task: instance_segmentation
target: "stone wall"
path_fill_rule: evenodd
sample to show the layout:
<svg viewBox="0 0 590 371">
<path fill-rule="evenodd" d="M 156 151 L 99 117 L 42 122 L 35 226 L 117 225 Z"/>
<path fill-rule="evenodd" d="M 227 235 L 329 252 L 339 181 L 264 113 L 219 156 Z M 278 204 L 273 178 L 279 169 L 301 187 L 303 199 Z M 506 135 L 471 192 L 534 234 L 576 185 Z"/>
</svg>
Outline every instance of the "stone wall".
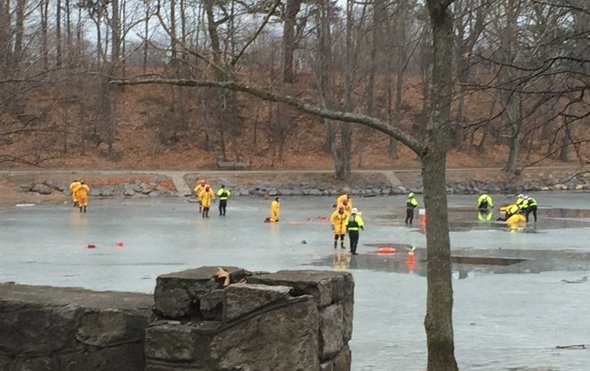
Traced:
<svg viewBox="0 0 590 371">
<path fill-rule="evenodd" d="M 237 267 L 225 267 L 227 282 L 215 277 L 219 267 L 201 267 L 158 277 L 154 295 L 116 292 L 95 292 L 82 289 L 0 284 L 0 370 L 14 371 L 79 370 L 139 370 L 160 371 L 183 370 L 297 370 L 350 371 L 351 353 L 348 344 L 352 334 L 354 282 L 350 273 L 312 270 L 268 272 L 250 272 Z"/>
<path fill-rule="evenodd" d="M 9 284 L 0 284 L 0 371 L 44 371 L 125 370 L 132 371 L 144 369 L 144 331 L 152 315 L 153 297 L 145 294 L 116 292 L 96 292 L 74 288 L 63 288 Z"/>
<path fill-rule="evenodd" d="M 326 271 L 281 271 L 274 273 L 248 272 L 236 267 L 224 267 L 233 276 L 240 278 L 238 283 L 233 283 L 226 287 L 211 278 L 217 271 L 218 267 L 203 267 L 158 277 L 155 293 L 155 311 L 160 318 L 146 329 L 146 369 L 152 371 L 174 370 L 178 367 L 189 370 L 313 370 L 339 371 L 350 370 L 351 354 L 348 345 L 352 332 L 354 282 L 350 273 Z"/>
</svg>

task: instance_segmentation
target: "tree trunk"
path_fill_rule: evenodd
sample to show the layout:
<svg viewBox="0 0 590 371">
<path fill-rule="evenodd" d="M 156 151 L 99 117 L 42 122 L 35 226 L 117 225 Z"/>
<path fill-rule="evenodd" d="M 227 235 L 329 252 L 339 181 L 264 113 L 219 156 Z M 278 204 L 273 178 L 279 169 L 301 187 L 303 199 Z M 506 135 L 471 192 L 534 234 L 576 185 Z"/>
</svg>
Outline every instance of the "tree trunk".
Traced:
<svg viewBox="0 0 590 371">
<path fill-rule="evenodd" d="M 49 0 L 44 0 L 40 5 L 41 18 L 40 23 L 41 21 L 42 54 L 42 58 L 43 70 L 46 71 L 49 69 L 48 44 L 48 12 Z"/>
<path fill-rule="evenodd" d="M 119 14 L 119 0 L 112 0 L 112 17 L 111 26 L 112 34 L 111 57 L 111 73 L 115 73 L 119 66 L 120 56 L 121 36 L 121 32 Z"/>
<path fill-rule="evenodd" d="M 14 65 L 16 69 L 20 69 L 22 57 L 23 47 L 24 24 L 25 18 L 26 0 L 17 0 L 16 19 L 15 31 L 14 42 Z"/>
<path fill-rule="evenodd" d="M 170 64 L 175 65 L 177 61 L 177 47 L 176 24 L 176 11 L 175 13 L 176 1 L 174 0 L 170 0 L 170 30 L 171 46 L 170 44 L 171 50 L 171 57 Z M 212 4 L 212 0 L 208 1 L 211 5 L 211 10 L 213 6 Z"/>
<path fill-rule="evenodd" d="M 149 32 L 150 12 L 150 8 L 147 2 L 144 6 L 144 14 L 145 18 L 144 20 L 143 39 L 144 37 L 143 44 L 143 68 L 142 70 L 144 74 L 147 72 L 147 67 L 149 48 Z"/>
<path fill-rule="evenodd" d="M 283 30 L 283 52 L 282 69 L 283 73 L 282 80 L 286 83 L 292 83 L 295 81 L 294 62 L 293 63 L 295 47 L 295 27 L 297 14 L 300 12 L 301 0 L 286 0 L 286 7 Z"/>
<path fill-rule="evenodd" d="M 61 4 L 61 0 L 57 0 L 56 5 L 56 66 L 59 68 L 62 64 L 62 41 L 61 28 L 62 22 L 61 11 L 62 7 Z"/>
<path fill-rule="evenodd" d="M 454 355 L 454 340 L 452 318 L 453 300 L 451 263 L 446 191 L 446 154 L 449 143 L 449 130 L 452 126 L 450 109 L 452 89 L 453 18 L 448 9 L 447 0 L 427 0 L 433 36 L 433 59 L 430 130 L 426 138 L 427 150 L 421 157 L 426 211 L 429 219 L 426 230 L 428 262 L 427 281 L 427 311 L 424 323 L 426 332 L 428 349 L 428 371 L 459 370 Z"/>
<path fill-rule="evenodd" d="M 517 170 L 519 153 L 520 153 L 521 139 L 522 113 L 522 106 L 519 92 L 514 92 L 512 98 L 509 103 L 509 107 L 507 109 L 509 112 L 509 118 L 511 126 L 510 147 L 508 159 L 506 167 L 506 171 L 511 174 L 516 174 Z"/>
<path fill-rule="evenodd" d="M 566 162 L 570 159 L 568 158 L 569 146 L 571 145 L 570 120 L 567 116 L 564 116 L 564 135 L 562 141 L 561 148 L 560 146 L 559 159 L 561 161 Z"/>
</svg>

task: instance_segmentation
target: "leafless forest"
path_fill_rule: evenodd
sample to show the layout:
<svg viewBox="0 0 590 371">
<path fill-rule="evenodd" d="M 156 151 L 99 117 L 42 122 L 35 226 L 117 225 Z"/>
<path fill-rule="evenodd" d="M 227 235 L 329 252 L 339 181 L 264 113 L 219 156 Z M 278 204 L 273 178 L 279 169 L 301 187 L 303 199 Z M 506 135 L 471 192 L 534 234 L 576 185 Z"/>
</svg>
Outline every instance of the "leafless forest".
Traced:
<svg viewBox="0 0 590 371">
<path fill-rule="evenodd" d="M 299 151 L 323 152 L 332 157 L 336 169 L 345 177 L 355 156 L 370 155 L 371 142 L 388 158 L 395 159 L 401 151 L 397 141 L 358 126 L 343 125 L 338 120 L 301 115 L 283 103 L 261 101 L 230 90 L 143 86 L 133 87 L 112 86 L 108 80 L 141 77 L 227 81 L 237 80 L 267 89 L 287 92 L 325 108 L 366 114 L 402 128 L 419 139 L 428 129 L 432 64 L 432 30 L 423 1 L 260 1 L 143 1 L 1 0 L 0 5 L 0 50 L 1 162 L 7 166 L 63 164 L 79 156 L 96 156 L 115 163 L 138 141 L 143 142 L 136 156 L 157 156 L 168 151 L 201 151 L 210 159 L 251 160 L 257 150 L 277 165 L 296 150 L 286 144 L 299 141 Z M 497 152 L 494 159 L 511 172 L 546 159 L 587 162 L 588 151 L 583 149 L 590 137 L 590 4 L 584 0 L 456 0 L 450 4 L 453 20 L 451 150 L 471 157 Z"/>
</svg>

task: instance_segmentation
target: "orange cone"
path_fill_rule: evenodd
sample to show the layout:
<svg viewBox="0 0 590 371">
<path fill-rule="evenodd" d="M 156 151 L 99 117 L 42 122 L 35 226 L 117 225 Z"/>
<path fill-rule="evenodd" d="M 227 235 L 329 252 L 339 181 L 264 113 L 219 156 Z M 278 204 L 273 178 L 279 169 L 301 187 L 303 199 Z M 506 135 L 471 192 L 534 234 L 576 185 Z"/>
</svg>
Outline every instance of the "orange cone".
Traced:
<svg viewBox="0 0 590 371">
<path fill-rule="evenodd" d="M 413 249 L 409 251 L 408 252 L 407 261 L 407 265 L 408 273 L 413 273 L 414 271 L 415 262 L 414 249 Z"/>
</svg>

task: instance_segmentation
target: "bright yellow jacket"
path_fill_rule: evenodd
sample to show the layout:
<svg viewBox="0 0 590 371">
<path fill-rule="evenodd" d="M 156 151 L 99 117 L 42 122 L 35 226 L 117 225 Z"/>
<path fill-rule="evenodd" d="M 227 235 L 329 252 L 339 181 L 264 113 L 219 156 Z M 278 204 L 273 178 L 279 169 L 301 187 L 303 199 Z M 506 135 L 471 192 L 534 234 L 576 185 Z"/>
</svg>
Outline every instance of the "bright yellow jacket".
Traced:
<svg viewBox="0 0 590 371">
<path fill-rule="evenodd" d="M 212 202 L 215 198 L 215 196 L 213 192 L 210 187 L 206 187 L 200 194 L 200 199 L 202 207 L 206 208 L 210 208 Z"/>
<path fill-rule="evenodd" d="M 75 193 L 78 203 L 79 206 L 87 206 L 88 198 L 88 197 L 90 193 L 90 189 L 88 185 L 86 184 L 81 184 L 75 189 Z"/>
<path fill-rule="evenodd" d="M 201 192 L 205 189 L 205 185 L 200 183 L 198 183 L 194 188 L 195 193 L 197 197 L 198 198 L 200 202 L 200 196 Z"/>
<path fill-rule="evenodd" d="M 274 200 L 271 204 L 270 213 L 271 214 L 270 219 L 271 222 L 278 222 L 279 220 L 280 208 L 280 204 L 278 200 Z"/>
<path fill-rule="evenodd" d="M 71 194 L 72 200 L 75 204 L 78 201 L 76 195 L 76 191 L 75 193 L 76 188 L 80 186 L 82 184 L 78 181 L 73 181 L 69 186 L 69 187 Z"/>
<path fill-rule="evenodd" d="M 330 218 L 331 223 L 333 227 L 334 234 L 345 234 L 348 221 L 348 214 L 345 212 L 340 213 L 338 209 L 332 213 L 332 214 Z"/>
</svg>

